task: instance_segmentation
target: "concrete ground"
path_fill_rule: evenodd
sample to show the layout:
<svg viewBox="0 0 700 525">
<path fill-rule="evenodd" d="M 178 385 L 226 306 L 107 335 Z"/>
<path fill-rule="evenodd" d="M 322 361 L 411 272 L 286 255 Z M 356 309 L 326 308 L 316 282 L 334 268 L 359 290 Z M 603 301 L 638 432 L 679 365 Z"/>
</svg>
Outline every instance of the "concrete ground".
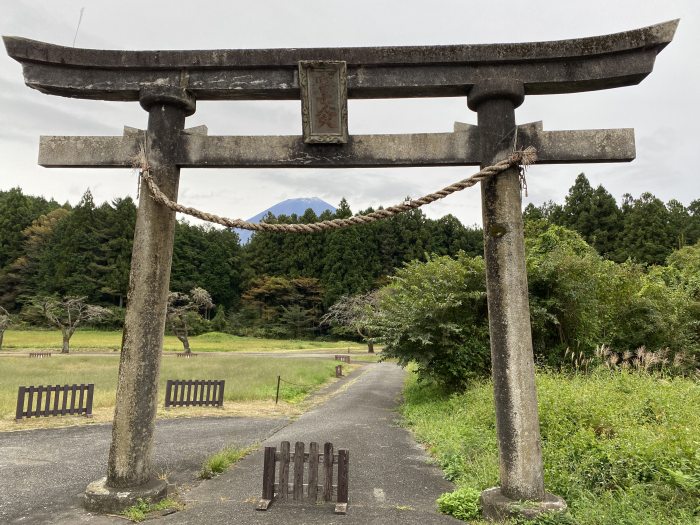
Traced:
<svg viewBox="0 0 700 525">
<path fill-rule="evenodd" d="M 292 423 L 282 420 L 253 420 L 245 418 L 170 420 L 157 423 L 156 468 L 168 472 L 170 480 L 177 482 L 180 497 L 186 504 L 185 510 L 157 519 L 165 524 L 375 524 L 420 524 L 461 523 L 436 511 L 435 498 L 452 488 L 407 431 L 399 426 L 396 410 L 406 372 L 391 363 L 366 365 L 359 374 L 332 386 L 333 396 Z M 31 431 L 0 434 L 0 465 L 3 489 L 0 493 L 0 523 L 105 524 L 124 523 L 122 518 L 90 515 L 79 507 L 79 497 L 87 483 L 103 476 L 110 434 L 110 426 Z M 242 445 L 260 441 L 277 446 L 283 440 L 310 442 L 332 442 L 336 447 L 350 450 L 350 501 L 347 516 L 334 515 L 334 504 L 274 503 L 266 513 L 254 510 L 261 494 L 263 446 L 215 479 L 193 484 L 194 476 L 204 457 L 233 442 Z"/>
<path fill-rule="evenodd" d="M 324 442 L 331 441 L 336 449 L 345 448 L 350 451 L 349 485 L 349 505 L 347 515 L 334 515 L 334 505 L 330 503 L 314 505 L 276 501 L 265 513 L 254 509 L 261 495 L 262 479 L 263 447 L 237 464 L 223 475 L 182 494 L 187 505 L 185 510 L 162 518 L 166 524 L 234 523 L 241 524 L 383 524 L 419 524 L 462 523 L 436 511 L 435 499 L 443 492 L 453 490 L 452 485 L 443 479 L 441 471 L 429 463 L 426 453 L 413 439 L 410 433 L 399 425 L 396 409 L 402 389 L 405 372 L 394 364 L 367 365 L 364 373 L 347 386 L 346 390 L 266 439 L 265 445 L 279 447 L 280 441 L 289 440 L 294 448 L 294 441 L 317 441 L 322 448 Z"/>
<path fill-rule="evenodd" d="M 0 524 L 47 524 L 89 521 L 90 517 L 80 506 L 80 499 L 88 483 L 104 476 L 111 434 L 111 425 L 85 426 L 0 433 Z M 288 423 L 282 419 L 224 418 L 162 420 L 157 422 L 154 465 L 158 473 L 167 474 L 169 480 L 176 483 L 192 483 L 205 458 L 228 445 L 246 446 L 262 440 Z"/>
</svg>

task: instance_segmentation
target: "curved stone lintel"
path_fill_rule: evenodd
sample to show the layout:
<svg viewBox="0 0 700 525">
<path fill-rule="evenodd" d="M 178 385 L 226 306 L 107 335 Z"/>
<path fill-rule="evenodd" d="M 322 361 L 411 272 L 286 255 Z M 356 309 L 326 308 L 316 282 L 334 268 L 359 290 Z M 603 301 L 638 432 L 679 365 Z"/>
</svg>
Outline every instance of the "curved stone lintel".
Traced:
<svg viewBox="0 0 700 525">
<path fill-rule="evenodd" d="M 558 41 L 500 44 L 335 48 L 177 51 L 126 51 L 81 49 L 59 46 L 18 37 L 3 37 L 8 54 L 24 66 L 25 82 L 31 87 L 50 94 L 81 98 L 130 101 L 137 100 L 140 89 L 151 84 L 186 88 L 199 100 L 250 99 L 298 99 L 300 95 L 296 71 L 300 60 L 344 60 L 348 66 L 348 94 L 350 98 L 380 98 L 464 96 L 474 84 L 489 78 L 516 78 L 522 80 L 526 94 L 548 94 L 595 90 L 636 84 L 651 72 L 656 55 L 672 40 L 679 21 L 674 20 L 643 28 L 609 35 Z"/>
</svg>

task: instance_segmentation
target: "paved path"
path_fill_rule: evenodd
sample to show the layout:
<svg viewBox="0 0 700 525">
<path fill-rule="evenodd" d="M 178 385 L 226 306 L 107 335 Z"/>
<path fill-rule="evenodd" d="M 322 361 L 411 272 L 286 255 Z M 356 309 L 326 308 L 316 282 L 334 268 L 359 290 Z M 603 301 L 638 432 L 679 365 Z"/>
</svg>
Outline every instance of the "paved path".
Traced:
<svg viewBox="0 0 700 525">
<path fill-rule="evenodd" d="M 64 428 L 0 433 L 0 523 L 45 524 L 99 521 L 85 512 L 80 505 L 80 497 L 89 483 L 105 475 L 108 450 L 111 437 L 111 425 L 96 425 Z M 223 418 L 200 418 L 157 421 L 155 453 L 155 467 L 157 472 L 167 473 L 170 481 L 181 483 L 191 483 L 206 457 L 231 444 L 246 446 L 264 439 L 287 423 L 285 419 Z"/>
<path fill-rule="evenodd" d="M 168 472 L 170 480 L 177 483 L 187 509 L 157 520 L 165 524 L 341 524 L 422 525 L 461 522 L 435 512 L 435 498 L 452 488 L 407 431 L 399 426 L 396 410 L 406 372 L 391 363 L 367 365 L 355 376 L 329 387 L 336 395 L 295 421 L 240 418 L 179 419 L 159 421 L 157 425 L 155 462 L 157 470 Z M 80 507 L 80 497 L 88 483 L 104 475 L 111 425 L 0 433 L 0 523 L 71 525 L 85 522 L 91 525 L 124 524 L 121 518 L 91 515 Z M 310 505 L 275 502 L 266 513 L 254 510 L 261 493 L 262 447 L 217 478 L 192 485 L 194 475 L 205 457 L 231 443 L 243 445 L 265 440 L 265 444 L 278 446 L 281 441 L 332 441 L 336 448 L 350 449 L 350 503 L 347 516 L 335 516 L 333 504 Z"/>
<path fill-rule="evenodd" d="M 204 483 L 182 495 L 187 504 L 187 509 L 162 519 L 167 524 L 221 524 L 234 522 L 238 524 L 363 524 L 419 524 L 462 523 L 452 518 L 438 514 L 435 509 L 435 499 L 443 492 L 452 490 L 451 484 L 444 480 L 439 469 L 429 464 L 425 452 L 415 443 L 409 432 L 397 425 L 398 415 L 395 411 L 406 373 L 395 365 L 387 363 L 365 366 L 365 372 L 349 385 L 346 391 L 306 414 L 270 437 L 265 444 L 279 446 L 280 441 L 302 441 L 333 442 L 336 448 L 347 448 L 350 452 L 350 503 L 347 516 L 336 516 L 333 504 L 311 505 L 275 502 L 267 512 L 253 510 L 261 492 L 262 448 L 219 477 Z"/>
</svg>

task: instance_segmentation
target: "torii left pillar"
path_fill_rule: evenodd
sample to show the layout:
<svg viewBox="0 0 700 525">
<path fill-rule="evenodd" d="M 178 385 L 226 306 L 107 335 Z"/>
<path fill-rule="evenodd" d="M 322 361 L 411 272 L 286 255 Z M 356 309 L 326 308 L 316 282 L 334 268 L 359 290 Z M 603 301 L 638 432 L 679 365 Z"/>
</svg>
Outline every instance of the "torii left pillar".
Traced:
<svg viewBox="0 0 700 525">
<path fill-rule="evenodd" d="M 152 199 L 145 184 L 141 188 L 134 238 L 126 315 L 123 334 L 116 402 L 107 477 L 90 484 L 86 490 L 85 501 L 87 509 L 103 512 L 118 512 L 142 499 L 158 500 L 166 495 L 167 483 L 154 477 L 151 463 L 157 405 L 157 388 L 163 342 L 174 238 L 175 213 Z M 148 127 L 145 139 L 145 149 L 149 172 L 163 192 L 172 200 L 177 200 L 180 169 L 175 160 L 181 132 L 184 128 L 185 118 L 195 112 L 195 100 L 182 88 L 151 88 L 141 92 L 139 100 L 142 107 L 149 112 Z"/>
</svg>

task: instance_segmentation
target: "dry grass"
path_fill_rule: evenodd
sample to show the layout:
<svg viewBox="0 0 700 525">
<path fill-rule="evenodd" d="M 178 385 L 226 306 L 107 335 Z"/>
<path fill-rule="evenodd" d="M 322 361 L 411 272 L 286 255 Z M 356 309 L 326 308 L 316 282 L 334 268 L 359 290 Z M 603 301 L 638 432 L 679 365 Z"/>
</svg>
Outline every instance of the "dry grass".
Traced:
<svg viewBox="0 0 700 525">
<path fill-rule="evenodd" d="M 158 418 L 214 416 L 291 417 L 298 415 L 308 408 L 308 395 L 323 384 L 334 380 L 335 361 L 330 359 L 304 358 L 271 358 L 251 356 L 216 354 L 187 359 L 163 358 L 160 378 Z M 0 359 L 0 431 L 67 426 L 78 424 L 96 424 L 112 422 L 119 358 L 114 356 L 59 355 L 40 360 L 17 356 L 6 356 Z M 14 418 L 18 386 L 23 385 L 74 384 L 95 383 L 93 418 L 75 417 L 57 417 L 35 418 L 15 423 Z M 226 379 L 224 408 L 202 407 L 173 408 L 166 412 L 162 407 L 164 400 L 164 387 L 166 379 Z M 277 375 L 300 386 L 282 384 L 279 405 L 274 404 Z M 352 370 L 352 366 L 345 365 L 343 370 Z"/>
</svg>

